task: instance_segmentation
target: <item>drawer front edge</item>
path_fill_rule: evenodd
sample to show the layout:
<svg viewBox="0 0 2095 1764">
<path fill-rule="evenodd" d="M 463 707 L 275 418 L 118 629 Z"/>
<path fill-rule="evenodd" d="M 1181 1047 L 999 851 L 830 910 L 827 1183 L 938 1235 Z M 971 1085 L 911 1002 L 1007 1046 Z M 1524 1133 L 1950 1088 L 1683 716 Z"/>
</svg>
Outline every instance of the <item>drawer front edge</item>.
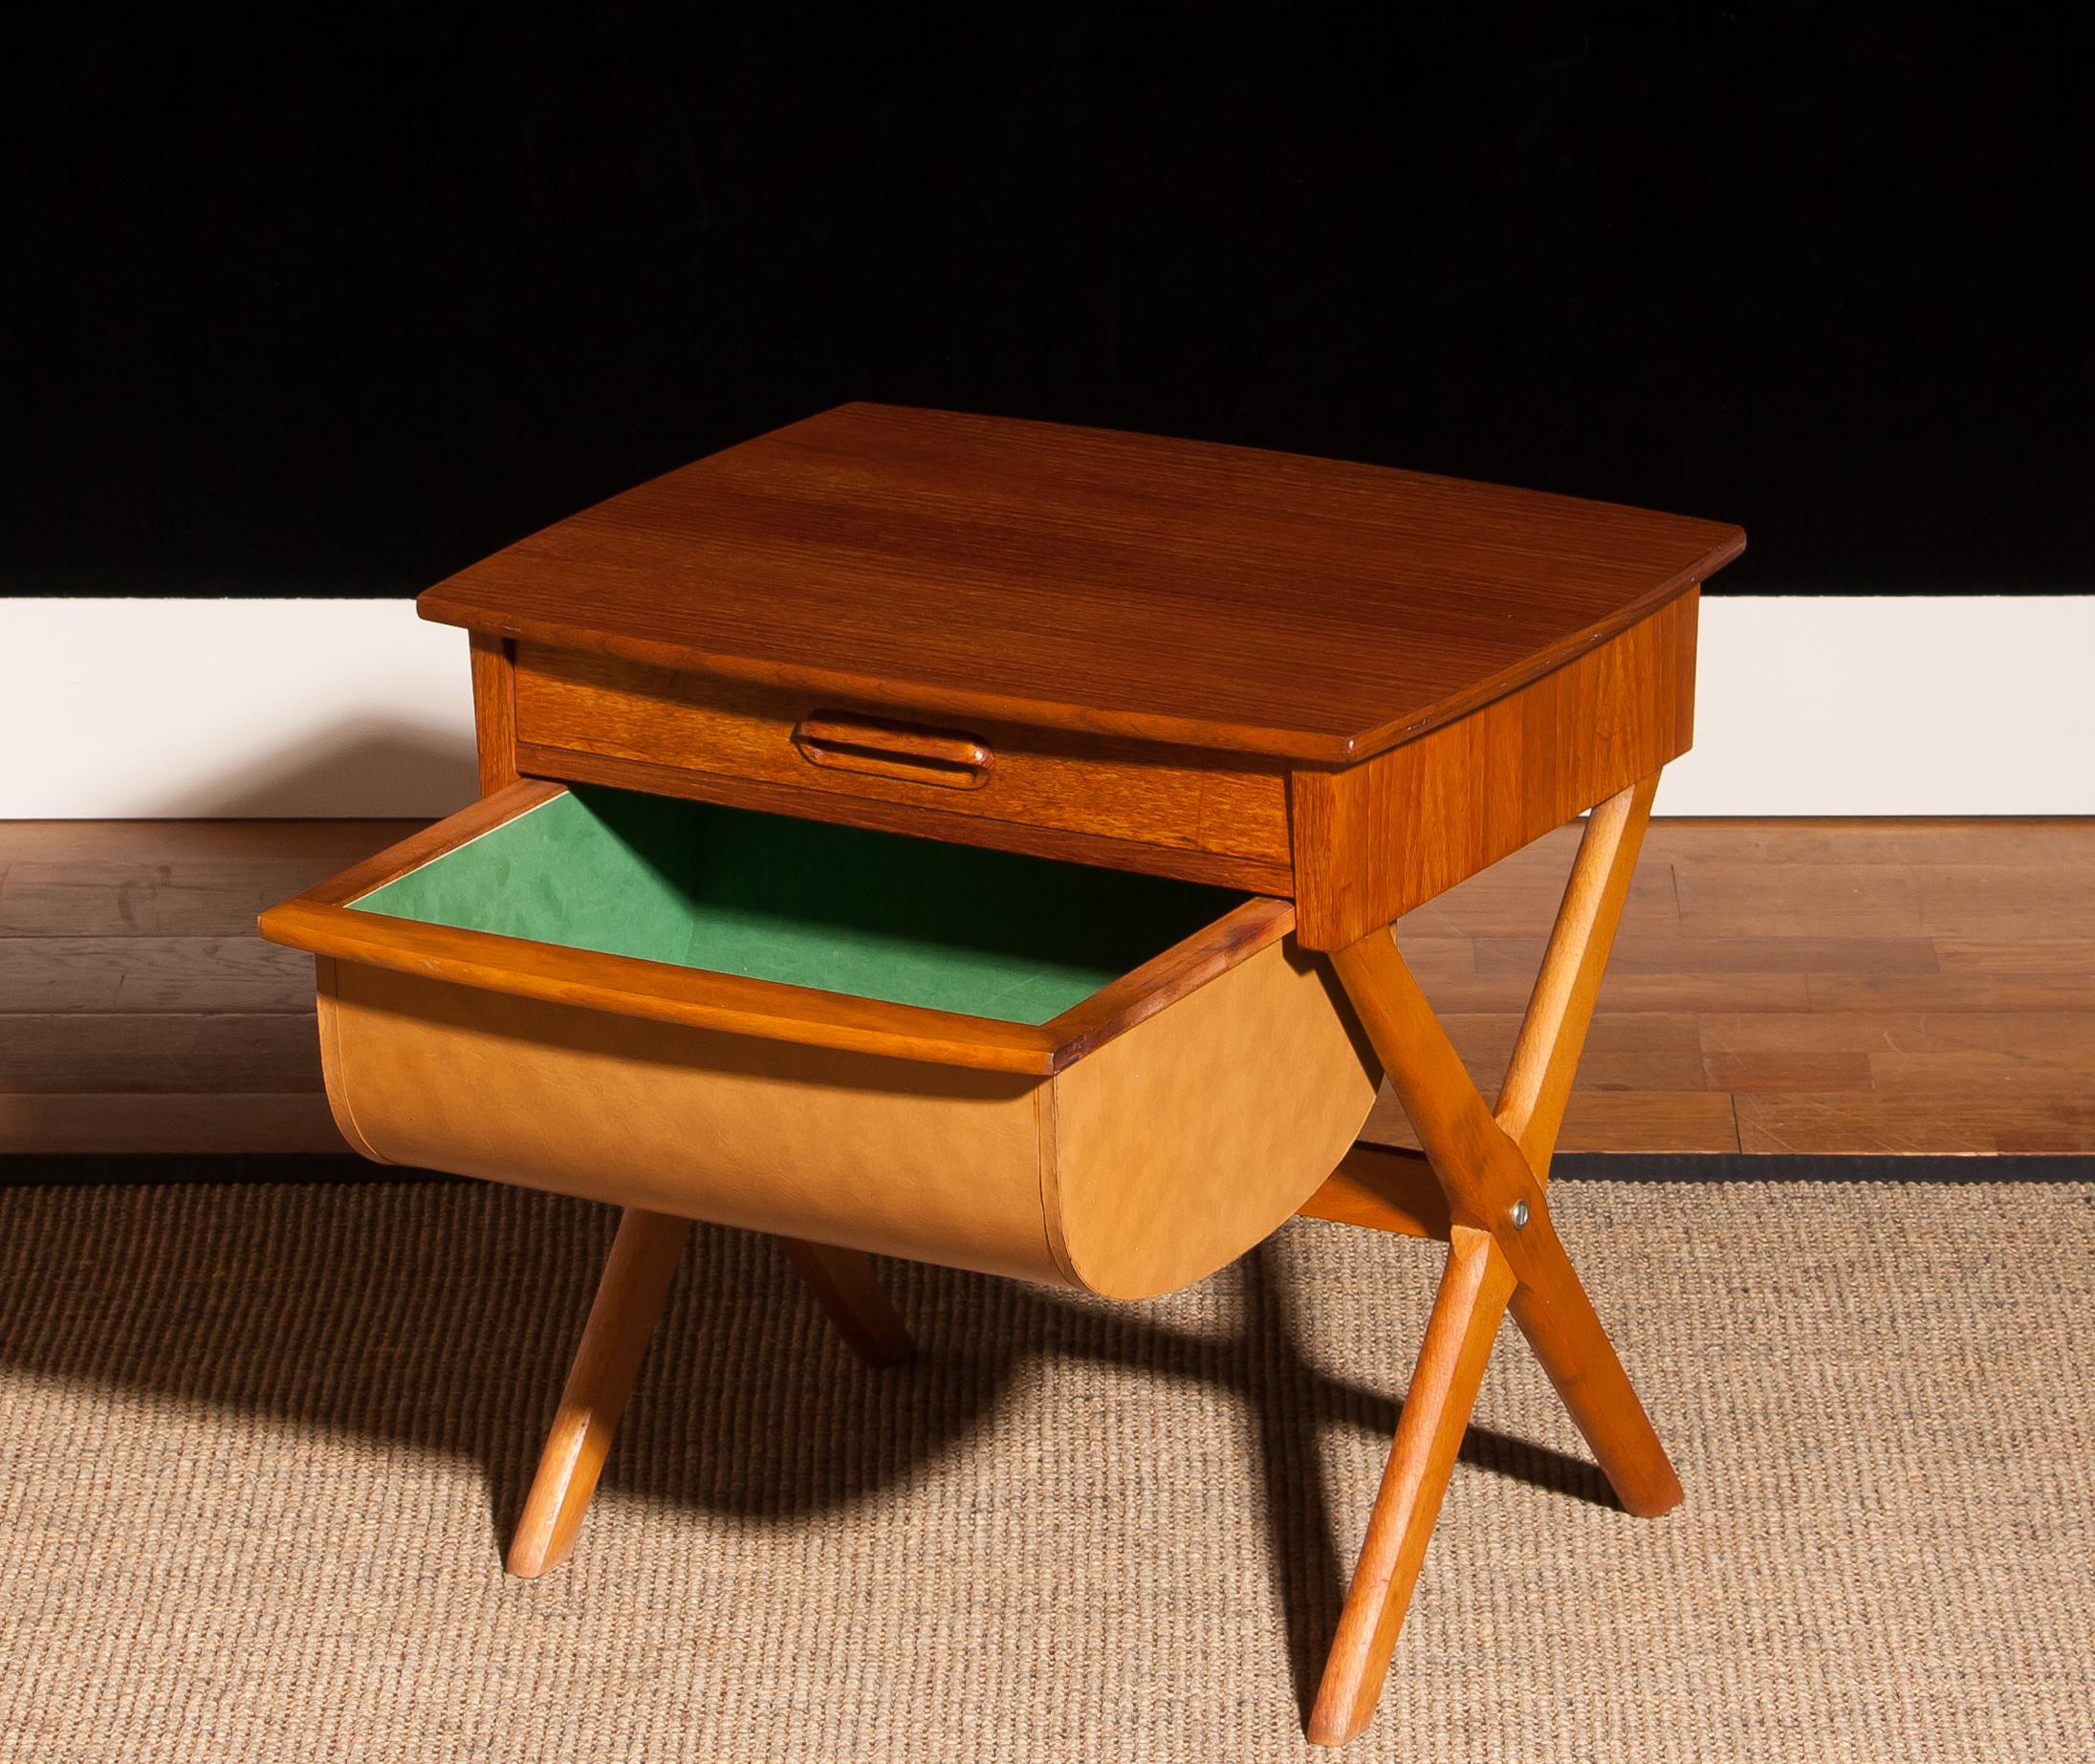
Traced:
<svg viewBox="0 0 2095 1764">
<path fill-rule="evenodd" d="M 816 712 L 853 709 L 801 694 L 521 643 L 514 663 L 518 765 L 529 773 L 613 785 L 1231 885 L 1280 896 L 1293 893 L 1286 773 L 1279 767 L 1106 738 L 1065 738 L 1006 725 L 973 724 L 948 731 L 977 739 L 993 755 L 980 787 L 964 790 L 813 764 L 794 742 L 795 729 Z"/>
</svg>

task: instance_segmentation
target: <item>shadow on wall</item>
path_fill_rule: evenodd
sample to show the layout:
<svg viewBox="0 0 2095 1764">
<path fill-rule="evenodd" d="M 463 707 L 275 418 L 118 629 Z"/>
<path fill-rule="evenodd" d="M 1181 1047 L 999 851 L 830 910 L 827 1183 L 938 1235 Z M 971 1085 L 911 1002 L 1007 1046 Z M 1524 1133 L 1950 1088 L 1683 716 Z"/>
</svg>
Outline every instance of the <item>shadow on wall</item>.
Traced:
<svg viewBox="0 0 2095 1764">
<path fill-rule="evenodd" d="M 479 795 L 472 740 L 442 728 L 398 720 L 360 719 L 286 739 L 280 751 L 255 752 L 218 775 L 189 779 L 157 790 L 153 806 L 133 811 L 142 817 L 187 818 L 432 817 L 454 812 Z"/>
<path fill-rule="evenodd" d="M 479 1463 L 489 1490 L 485 1573 L 497 1578 L 618 1215 L 611 1208 L 481 1184 L 404 1181 L 375 1189 L 363 1184 L 14 1188 L 0 1194 L 0 1377 L 58 1378 L 383 1440 Z M 1383 1453 L 1400 1412 L 1396 1394 L 1331 1374 L 1305 1352 L 1291 1245 L 1277 1240 L 1174 1299 L 1123 1305 L 933 1266 L 882 1260 L 882 1278 L 919 1340 L 916 1357 L 875 1373 L 852 1360 L 769 1239 L 703 1224 L 693 1237 L 608 1462 L 604 1490 L 746 1519 L 781 1523 L 874 1497 L 965 1449 L 1032 1362 L 1079 1360 L 1222 1390 L 1241 1404 L 1263 1484 L 1244 1492 L 1260 1513 L 1299 1695 L 1307 1705 L 1336 1622 L 1354 1542 L 1342 1540 L 1325 1493 L 1320 1440 L 1337 1433 Z M 1597 1469 L 1547 1448 L 1473 1426 L 1463 1461 L 1585 1501 L 1613 1502 Z M 1391 1339 L 1423 1322 L 1430 1283 L 1392 1279 Z M 1388 1239 L 1393 1264 L 1415 1247 Z"/>
</svg>

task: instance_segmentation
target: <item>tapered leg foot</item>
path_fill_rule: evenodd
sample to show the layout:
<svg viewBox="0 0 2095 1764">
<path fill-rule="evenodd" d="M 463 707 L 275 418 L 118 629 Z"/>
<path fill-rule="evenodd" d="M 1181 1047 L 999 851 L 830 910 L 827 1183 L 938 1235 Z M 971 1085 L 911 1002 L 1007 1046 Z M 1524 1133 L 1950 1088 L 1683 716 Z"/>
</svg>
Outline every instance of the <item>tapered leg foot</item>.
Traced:
<svg viewBox="0 0 2095 1764">
<path fill-rule="evenodd" d="M 568 1558 L 597 1485 L 617 1425 L 691 1227 L 688 1220 L 629 1208 L 624 1212 L 506 1561 L 510 1574 L 533 1579 Z"/>
<path fill-rule="evenodd" d="M 1451 1230 L 1450 1256 L 1310 1720 L 1307 1736 L 1318 1745 L 1336 1746 L 1357 1736 L 1373 1714 L 1393 1648 L 1515 1280 L 1503 1255 L 1487 1232 L 1458 1226 Z"/>
<path fill-rule="evenodd" d="M 907 1358 L 915 1346 L 907 1328 L 881 1287 L 868 1257 L 861 1252 L 778 1236 L 777 1243 L 852 1352 L 867 1365 L 881 1368 Z"/>
<path fill-rule="evenodd" d="M 1625 1509 L 1634 1516 L 1656 1517 L 1671 1510 L 1685 1498 L 1679 1478 L 1540 1204 L 1520 1235 L 1520 1283 L 1511 1301 L 1512 1313 Z"/>
</svg>

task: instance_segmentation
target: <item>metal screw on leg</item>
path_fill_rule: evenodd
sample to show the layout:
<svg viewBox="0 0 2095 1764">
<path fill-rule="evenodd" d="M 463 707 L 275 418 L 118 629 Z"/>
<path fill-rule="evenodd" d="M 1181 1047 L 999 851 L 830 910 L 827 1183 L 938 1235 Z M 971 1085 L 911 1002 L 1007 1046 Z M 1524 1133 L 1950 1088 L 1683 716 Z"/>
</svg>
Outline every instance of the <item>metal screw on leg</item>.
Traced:
<svg viewBox="0 0 2095 1764">
<path fill-rule="evenodd" d="M 1528 1221 L 1530 1214 L 1528 1202 L 1523 1198 L 1516 1201 L 1511 1211 L 1511 1219 L 1515 1229 L 1524 1229 Z"/>
</svg>

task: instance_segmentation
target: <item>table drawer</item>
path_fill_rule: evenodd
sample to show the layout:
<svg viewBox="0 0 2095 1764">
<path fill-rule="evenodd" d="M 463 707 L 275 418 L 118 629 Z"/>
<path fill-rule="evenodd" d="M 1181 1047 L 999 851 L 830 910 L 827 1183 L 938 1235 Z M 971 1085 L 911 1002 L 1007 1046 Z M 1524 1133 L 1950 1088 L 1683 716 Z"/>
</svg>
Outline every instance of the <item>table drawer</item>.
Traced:
<svg viewBox="0 0 2095 1764">
<path fill-rule="evenodd" d="M 1189 1283 L 1243 1252 L 1296 1210 L 1340 1161 L 1364 1122 L 1380 1078 L 1322 963 L 1294 947 L 1290 904 L 1196 884 L 622 791 L 524 781 L 262 917 L 266 937 L 316 954 L 325 1084 L 342 1132 L 365 1155 L 820 1241 L 1138 1297 Z"/>
<path fill-rule="evenodd" d="M 602 782 L 1232 885 L 1278 896 L 1293 893 L 1283 773 L 1233 756 L 1082 737 L 1058 737 L 996 723 L 927 724 L 895 712 L 827 701 L 796 692 L 523 643 L 515 654 L 514 708 L 519 769 L 535 775 Z"/>
</svg>

